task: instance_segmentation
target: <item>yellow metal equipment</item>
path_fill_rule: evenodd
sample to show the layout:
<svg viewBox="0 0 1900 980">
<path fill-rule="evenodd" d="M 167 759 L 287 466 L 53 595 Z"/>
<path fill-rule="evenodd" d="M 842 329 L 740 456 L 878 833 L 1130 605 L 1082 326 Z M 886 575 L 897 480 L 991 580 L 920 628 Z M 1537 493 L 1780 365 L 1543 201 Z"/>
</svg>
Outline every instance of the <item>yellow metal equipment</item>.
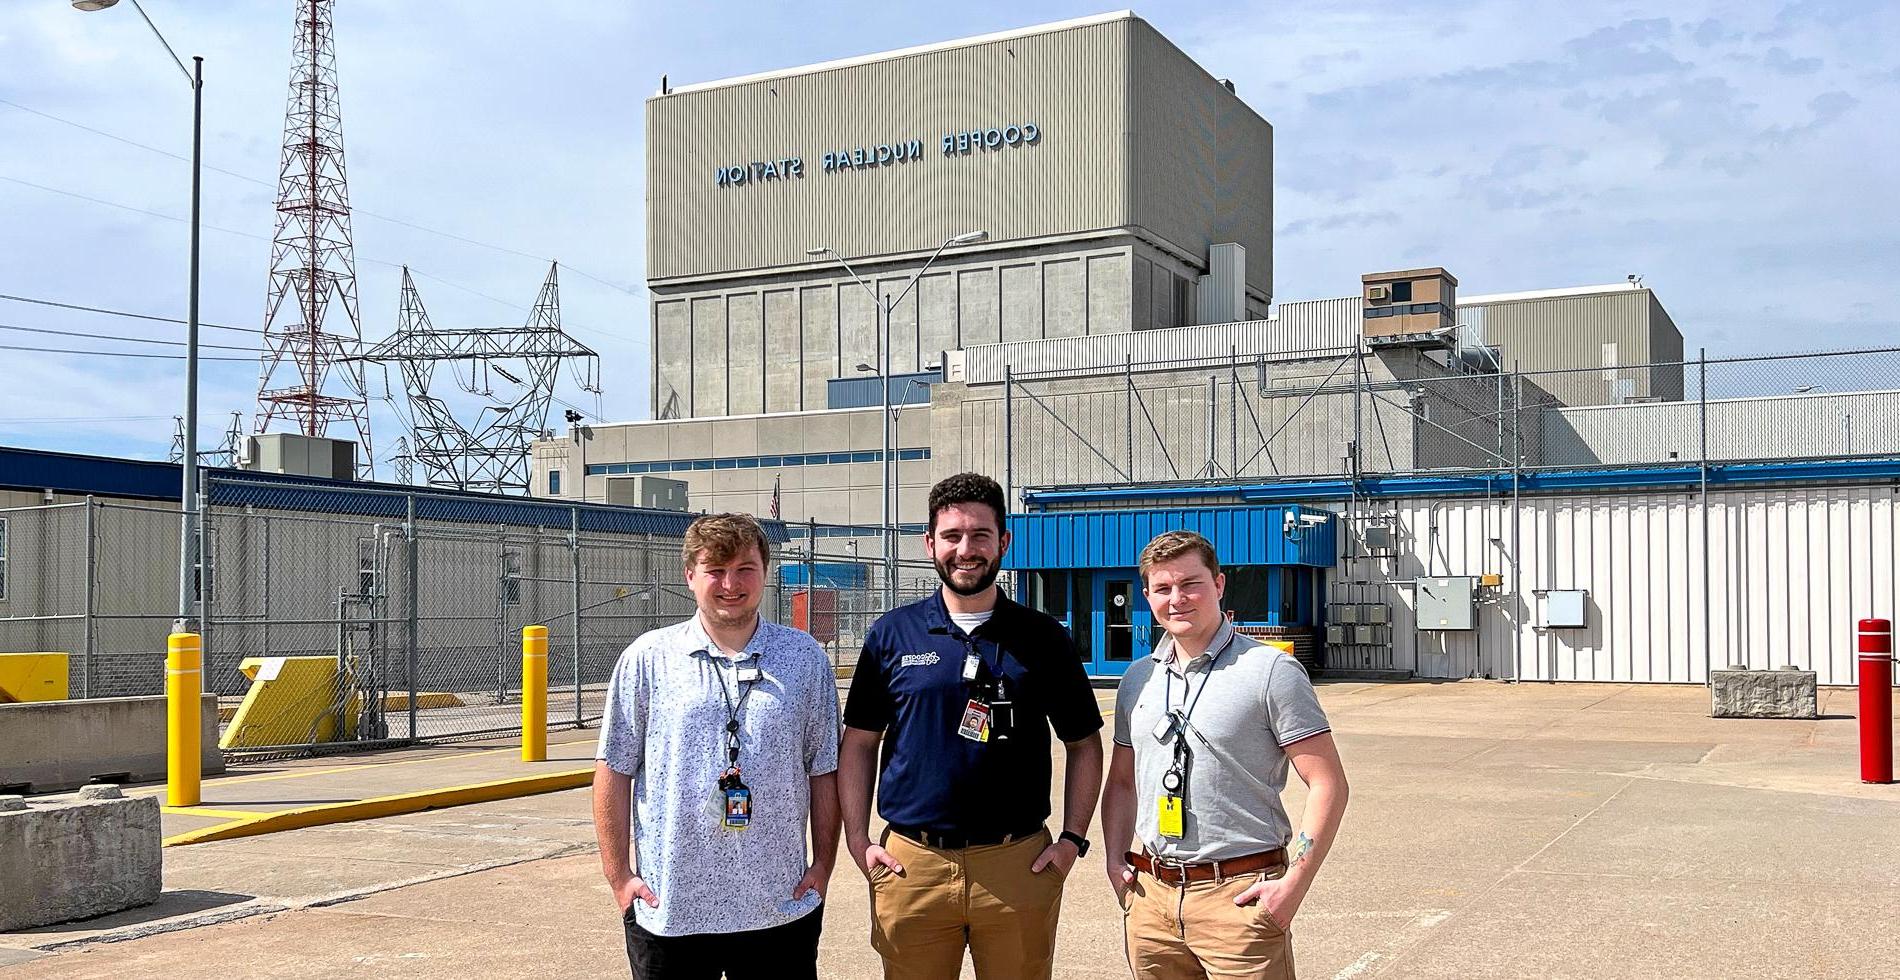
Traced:
<svg viewBox="0 0 1900 980">
<path fill-rule="evenodd" d="M 165 673 L 167 702 L 167 805 L 174 807 L 195 806 L 200 802 L 201 760 L 201 728 L 202 656 L 201 637 L 194 633 L 174 633 L 169 636 Z"/>
<path fill-rule="evenodd" d="M 522 760 L 530 762 L 546 761 L 547 722 L 546 714 L 548 630 L 546 626 L 533 625 L 522 628 Z"/>
<path fill-rule="evenodd" d="M 340 668 L 336 658 L 327 656 L 245 658 L 238 669 L 253 681 L 220 740 L 221 749 L 247 748 L 324 743 L 354 738 L 362 703 L 348 673 Z"/>
<path fill-rule="evenodd" d="M 34 652 L 30 653 L 0 653 L 0 703 L 38 702 L 64 700 L 68 699 L 68 653 Z"/>
</svg>

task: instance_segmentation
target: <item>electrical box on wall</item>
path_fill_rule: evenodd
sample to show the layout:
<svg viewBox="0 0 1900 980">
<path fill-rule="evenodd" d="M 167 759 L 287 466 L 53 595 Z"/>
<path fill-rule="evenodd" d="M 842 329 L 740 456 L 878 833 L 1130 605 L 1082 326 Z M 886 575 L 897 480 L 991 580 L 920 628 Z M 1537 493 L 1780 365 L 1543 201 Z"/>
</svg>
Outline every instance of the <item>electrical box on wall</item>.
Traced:
<svg viewBox="0 0 1900 980">
<path fill-rule="evenodd" d="M 1368 555 L 1382 555 L 1390 553 L 1394 547 L 1394 533 L 1391 525 L 1379 524 L 1368 524 L 1361 530 L 1361 538 L 1364 549 Z"/>
<path fill-rule="evenodd" d="M 1543 610 L 1545 619 L 1541 625 L 1547 628 L 1585 628 L 1587 624 L 1587 590 L 1552 590 L 1545 593 Z"/>
<path fill-rule="evenodd" d="M 1423 630 L 1472 630 L 1475 626 L 1475 578 L 1466 577 L 1422 578 L 1417 580 L 1418 629 Z"/>
</svg>

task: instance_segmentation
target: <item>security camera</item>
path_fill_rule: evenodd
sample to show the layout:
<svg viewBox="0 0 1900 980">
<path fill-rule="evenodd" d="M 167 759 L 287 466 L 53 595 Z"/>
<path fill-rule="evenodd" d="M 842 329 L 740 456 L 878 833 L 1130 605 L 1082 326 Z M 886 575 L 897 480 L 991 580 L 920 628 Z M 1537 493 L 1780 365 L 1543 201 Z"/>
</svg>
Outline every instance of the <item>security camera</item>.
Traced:
<svg viewBox="0 0 1900 980">
<path fill-rule="evenodd" d="M 1309 527 L 1314 527 L 1321 526 L 1327 523 L 1330 515 L 1319 513 L 1301 513 L 1298 517 L 1299 522 L 1304 526 Z"/>
</svg>

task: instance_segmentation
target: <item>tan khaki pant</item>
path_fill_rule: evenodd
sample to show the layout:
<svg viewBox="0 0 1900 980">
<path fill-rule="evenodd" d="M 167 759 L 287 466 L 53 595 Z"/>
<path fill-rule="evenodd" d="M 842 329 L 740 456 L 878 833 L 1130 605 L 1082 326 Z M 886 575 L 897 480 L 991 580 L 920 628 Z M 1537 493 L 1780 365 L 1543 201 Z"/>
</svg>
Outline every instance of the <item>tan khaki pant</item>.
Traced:
<svg viewBox="0 0 1900 980">
<path fill-rule="evenodd" d="M 1139 980 L 1182 980 L 1186 978 L 1265 978 L 1291 980 L 1294 976 L 1291 940 L 1267 914 L 1263 904 L 1235 906 L 1234 897 L 1263 878 L 1258 872 L 1178 886 L 1163 884 L 1147 873 L 1138 873 L 1123 897 L 1125 946 L 1132 974 Z"/>
<path fill-rule="evenodd" d="M 953 980 L 959 975 L 967 944 L 978 979 L 1050 978 L 1064 874 L 1052 866 L 1037 874 L 1029 869 L 1052 838 L 1046 830 L 1017 842 L 952 851 L 927 848 L 899 835 L 886 833 L 882 844 L 905 869 L 900 876 L 881 866 L 874 871 L 870 885 L 873 948 L 882 956 L 886 980 Z"/>
</svg>

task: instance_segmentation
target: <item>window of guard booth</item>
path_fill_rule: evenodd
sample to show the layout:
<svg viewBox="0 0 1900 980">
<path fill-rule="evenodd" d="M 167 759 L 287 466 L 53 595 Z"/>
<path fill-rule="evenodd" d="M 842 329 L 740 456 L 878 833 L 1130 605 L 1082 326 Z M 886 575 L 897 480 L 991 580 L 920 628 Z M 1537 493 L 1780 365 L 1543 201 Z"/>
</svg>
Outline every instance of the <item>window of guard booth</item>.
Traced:
<svg viewBox="0 0 1900 980">
<path fill-rule="evenodd" d="M 1225 568 L 1226 584 L 1223 606 L 1234 613 L 1234 622 L 1263 624 L 1271 621 L 1273 608 L 1270 599 L 1269 578 L 1276 577 L 1283 570 L 1277 567 L 1261 566 L 1237 566 Z"/>
<path fill-rule="evenodd" d="M 1065 570 L 1041 570 L 1026 572 L 1026 582 L 1028 589 L 1028 606 L 1067 623 L 1069 619 L 1069 600 L 1070 574 Z"/>
</svg>

